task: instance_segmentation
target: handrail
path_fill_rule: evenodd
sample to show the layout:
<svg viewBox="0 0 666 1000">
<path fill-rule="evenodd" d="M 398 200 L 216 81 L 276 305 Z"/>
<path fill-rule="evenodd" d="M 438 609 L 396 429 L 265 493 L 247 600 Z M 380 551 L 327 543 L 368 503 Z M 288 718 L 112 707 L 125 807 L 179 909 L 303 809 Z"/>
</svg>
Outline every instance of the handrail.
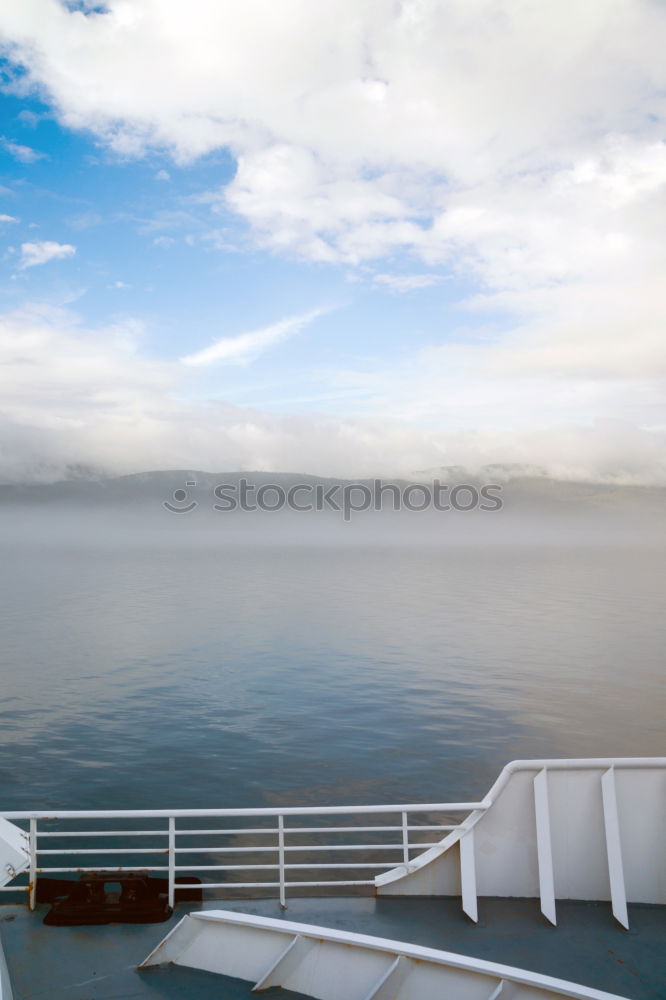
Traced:
<svg viewBox="0 0 666 1000">
<path fill-rule="evenodd" d="M 28 825 L 29 866 L 28 885 L 0 885 L 0 891 L 27 891 L 30 907 L 35 906 L 38 875 L 102 872 L 106 875 L 127 871 L 167 873 L 169 904 L 173 905 L 177 889 L 194 887 L 178 879 L 181 872 L 276 872 L 278 881 L 254 882 L 205 882 L 196 884 L 203 889 L 278 888 L 280 902 L 284 907 L 287 889 L 310 887 L 365 886 L 380 890 L 391 883 L 414 876 L 460 841 L 460 866 L 464 910 L 475 920 L 477 895 L 473 828 L 493 821 L 489 814 L 515 772 L 528 771 L 535 776 L 533 795 L 525 811 L 532 823 L 536 807 L 540 890 L 544 912 L 554 923 L 550 872 L 548 805 L 540 772 L 603 770 L 603 817 L 614 911 L 626 927 L 620 831 L 617 819 L 614 773 L 623 769 L 657 769 L 666 767 L 666 757 L 518 760 L 507 764 L 482 801 L 361 805 L 301 806 L 253 808 L 0 811 L 1 818 Z M 167 821 L 149 829 L 142 823 L 130 823 L 138 829 L 98 829 L 97 823 L 106 820 Z M 291 872 L 339 872 L 337 881 L 293 880 Z M 346 816 L 340 825 L 306 825 L 302 818 Z M 40 829 L 40 825 L 79 820 L 89 829 Z M 177 821 L 214 821 L 221 818 L 241 820 L 238 830 L 227 824 L 194 822 L 191 830 Z M 228 838 L 226 844 L 192 847 L 190 838 Z M 122 846 L 123 840 L 150 837 L 160 846 Z M 67 865 L 67 861 L 94 860 L 95 856 L 112 862 L 104 866 Z M 87 838 L 107 838 L 119 846 L 112 847 L 99 840 L 99 847 L 85 846 Z M 374 870 L 380 873 L 369 879 L 344 877 Z M 46 866 L 41 862 L 56 855 L 66 864 Z M 260 818 L 277 820 L 274 824 L 257 826 L 251 821 Z M 57 838 L 69 838 L 70 847 L 59 847 Z M 396 834 L 395 841 L 384 842 L 380 834 Z M 138 865 L 138 858 L 167 864 Z M 451 822 L 451 814 L 465 813 L 460 822 Z M 210 860 L 211 864 L 186 863 L 188 854 L 191 861 Z M 261 844 L 244 841 L 244 837 L 261 838 Z M 356 825 L 349 825 L 350 817 L 362 817 Z M 426 831 L 436 833 L 427 840 L 420 839 Z M 298 825 L 289 826 L 287 820 L 296 816 Z M 341 842 L 331 843 L 336 835 L 345 835 Z M 306 855 L 299 863 L 291 861 L 297 855 Z M 423 823 L 412 821 L 420 813 Z"/>
<path fill-rule="evenodd" d="M 36 888 L 38 876 L 102 873 L 110 877 L 122 872 L 167 873 L 169 905 L 173 906 L 178 888 L 195 888 L 194 883 L 177 880 L 181 874 L 228 872 L 238 873 L 275 872 L 279 880 L 260 882 L 243 881 L 195 883 L 203 890 L 278 889 L 280 904 L 285 908 L 287 890 L 309 887 L 374 886 L 374 878 L 353 877 L 394 868 L 398 858 L 409 861 L 410 852 L 422 852 L 434 846 L 432 834 L 444 834 L 459 827 L 448 818 L 452 814 L 485 809 L 484 802 L 442 802 L 397 804 L 208 809 L 13 811 L 0 813 L 5 819 L 29 824 L 30 865 L 27 885 L 7 885 L 1 891 L 26 891 L 31 909 L 36 905 Z M 168 824 L 149 829 L 40 829 L 40 824 L 72 820 L 166 820 Z M 245 822 L 237 830 L 230 825 L 220 829 L 217 822 L 210 829 L 200 822 L 190 830 L 176 821 L 223 818 L 244 820 L 261 818 L 278 820 L 276 824 L 257 827 Z M 109 846 L 84 846 L 87 838 L 140 838 L 151 837 L 158 846 Z M 312 817 L 345 816 L 341 825 L 307 825 Z M 210 846 L 191 846 L 190 838 L 224 838 Z M 377 840 L 377 834 L 397 834 L 394 841 Z M 195 855 L 208 855 L 209 864 L 197 864 Z M 335 873 L 338 877 L 322 881 L 319 872 Z M 363 817 L 358 826 L 349 825 L 349 817 Z M 260 844 L 244 841 L 256 837 L 271 839 Z M 397 816 L 398 823 L 385 822 L 389 816 Z M 293 880 L 296 873 L 305 875 L 306 880 Z M 287 821 L 295 816 L 297 825 L 290 827 Z M 343 835 L 336 843 L 327 835 Z M 59 846 L 57 838 L 68 838 L 64 846 Z M 266 856 L 266 865 L 252 862 Z M 352 860 L 349 853 L 359 852 L 358 860 Z M 442 823 L 432 822 L 436 815 L 442 817 Z M 424 823 L 413 820 L 420 813 Z M 61 864 L 43 864 L 52 859 Z M 379 823 L 368 821 L 377 815 Z"/>
<path fill-rule="evenodd" d="M 308 815 L 363 814 L 444 811 L 453 812 L 487 808 L 484 802 L 431 803 L 343 806 L 295 807 L 196 809 L 118 810 L 5 811 L 0 812 L 0 816 L 8 820 L 25 819 L 47 820 L 85 818 L 160 818 L 273 816 Z"/>
</svg>

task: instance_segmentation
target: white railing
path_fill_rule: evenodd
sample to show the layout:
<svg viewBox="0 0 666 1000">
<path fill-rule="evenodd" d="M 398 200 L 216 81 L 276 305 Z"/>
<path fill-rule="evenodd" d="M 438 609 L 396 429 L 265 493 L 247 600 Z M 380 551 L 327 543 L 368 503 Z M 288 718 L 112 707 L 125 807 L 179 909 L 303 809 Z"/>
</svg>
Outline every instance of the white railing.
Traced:
<svg viewBox="0 0 666 1000">
<path fill-rule="evenodd" d="M 439 844 L 443 835 L 458 829 L 461 821 L 451 823 L 451 815 L 485 809 L 487 804 L 476 802 L 422 804 L 269 808 L 265 809 L 65 811 L 61 812 L 4 812 L 3 817 L 27 828 L 30 860 L 26 883 L 5 885 L 0 891 L 26 891 L 31 909 L 35 907 L 38 876 L 86 873 L 115 874 L 129 872 L 157 873 L 168 879 L 168 904 L 173 907 L 177 890 L 203 890 L 218 897 L 239 890 L 275 890 L 284 908 L 288 889 L 374 886 L 375 879 L 360 876 L 408 865 L 415 855 Z M 348 817 L 346 825 L 312 825 L 314 817 Z M 138 828 L 116 827 L 116 822 L 148 820 L 151 825 Z M 203 873 L 212 874 L 212 881 L 181 881 L 185 874 L 201 879 Z M 150 838 L 149 847 L 146 840 L 114 847 L 109 845 L 137 838 Z M 71 821 L 87 821 L 76 829 L 68 828 Z M 216 881 L 215 873 L 225 873 L 226 881 Z M 56 866 L 47 862 L 52 858 L 63 859 Z"/>
</svg>

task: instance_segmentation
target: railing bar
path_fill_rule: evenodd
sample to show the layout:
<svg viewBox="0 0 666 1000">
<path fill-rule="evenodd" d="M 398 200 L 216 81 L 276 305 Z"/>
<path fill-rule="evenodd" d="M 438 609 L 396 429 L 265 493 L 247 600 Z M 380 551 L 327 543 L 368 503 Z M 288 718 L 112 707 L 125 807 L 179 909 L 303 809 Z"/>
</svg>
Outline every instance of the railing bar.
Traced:
<svg viewBox="0 0 666 1000">
<path fill-rule="evenodd" d="M 255 888 L 275 888 L 279 887 L 279 882 L 267 882 L 242 883 L 234 882 L 210 883 L 179 883 L 176 887 L 177 891 L 187 889 L 204 890 L 221 888 L 228 889 Z"/>
<path fill-rule="evenodd" d="M 372 863 L 356 862 L 354 863 L 326 864 L 288 864 L 284 867 L 289 870 L 321 870 L 325 869 L 334 870 L 355 870 L 363 868 L 380 869 L 391 869 L 395 867 L 395 863 Z"/>
<path fill-rule="evenodd" d="M 115 854 L 147 854 L 151 855 L 160 854 L 169 854 L 169 848 L 152 848 L 146 849 L 127 847 L 129 848 L 107 848 L 101 847 L 97 849 L 38 849 L 38 856 L 51 855 L 98 855 L 102 854 L 106 855 Z"/>
<path fill-rule="evenodd" d="M 385 845 L 381 844 L 365 845 L 341 845 L 298 845 L 288 846 L 284 848 L 285 853 L 322 852 L 342 852 L 363 850 L 402 851 L 402 845 Z M 203 853 L 212 855 L 230 853 L 278 853 L 278 847 L 249 847 L 228 847 L 201 849 L 175 848 L 175 854 Z M 167 854 L 168 850 L 143 851 L 128 849 L 124 851 L 110 849 L 106 851 L 42 851 L 38 853 L 45 855 L 116 854 Z M 427 848 L 439 845 L 436 843 L 425 843 L 421 844 L 411 844 L 409 848 Z M 40 871 L 46 870 L 41 866 Z"/>
<path fill-rule="evenodd" d="M 191 829 L 179 827 L 178 832 L 178 837 L 189 836 L 230 835 L 228 836 L 241 835 L 275 835 L 278 831 L 278 827 L 247 828 L 231 828 L 217 829 L 213 828 L 207 829 Z"/>
<path fill-rule="evenodd" d="M 58 873 L 133 872 L 145 872 L 168 871 L 170 866 L 148 866 L 144 867 L 126 866 L 104 868 L 98 867 L 37 867 L 36 873 L 42 875 Z M 395 863 L 361 862 L 353 863 L 330 863 L 318 864 L 314 863 L 292 864 L 285 864 L 285 870 L 356 870 L 364 868 L 369 869 L 390 869 L 395 867 Z M 192 865 L 174 866 L 174 872 L 204 871 L 211 871 L 215 870 L 226 871 L 279 870 L 279 864 L 273 865 L 206 865 L 202 866 Z M 0 887 L 1 891 L 13 891 L 17 889 L 28 889 L 30 886 L 17 886 L 15 887 Z"/>
<path fill-rule="evenodd" d="M 149 837 L 164 838 L 168 836 L 167 832 L 158 830 L 142 831 L 38 831 L 37 836 L 38 841 L 44 838 L 72 838 L 76 837 L 87 838 L 110 837 Z M 402 826 L 366 826 L 362 827 L 285 827 L 285 834 L 300 833 L 350 833 L 373 832 L 402 832 Z M 178 837 L 196 836 L 235 835 L 273 835 L 277 833 L 277 827 L 269 828 L 254 828 L 194 830 L 178 829 Z M 450 825 L 408 825 L 408 831 L 424 832 L 449 831 L 457 829 L 459 824 Z"/>
<path fill-rule="evenodd" d="M 175 904 L 175 883 L 176 863 L 175 850 L 176 826 L 174 817 L 169 817 L 168 825 L 168 905 L 172 910 Z"/>
<path fill-rule="evenodd" d="M 371 844 L 349 845 L 342 844 L 324 845 L 303 845 L 289 845 L 284 848 L 285 852 L 300 852 L 309 851 L 313 852 L 332 851 L 383 850 L 390 851 L 402 851 L 402 844 Z M 176 848 L 176 853 L 250 853 L 255 852 L 259 853 L 278 852 L 278 847 L 267 847 L 249 846 L 247 847 L 212 847 L 203 849 L 199 848 L 192 849 L 184 848 Z M 412 844 L 411 847 L 427 848 L 439 846 L 439 842 L 424 842 L 416 845 Z"/>
<path fill-rule="evenodd" d="M 37 819 L 31 818 L 29 824 L 29 854 L 30 858 L 29 877 L 29 908 L 32 912 L 36 907 L 37 863 Z"/>
<path fill-rule="evenodd" d="M 117 810 L 66 810 L 57 812 L 39 811 L 3 811 L 0 815 L 9 820 L 27 820 L 33 818 L 39 820 L 86 819 L 159 818 L 231 817 L 278 816 L 334 815 L 399 814 L 403 812 L 437 812 L 442 813 L 475 810 L 486 810 L 490 807 L 488 802 L 450 802 L 448 803 L 422 803 L 352 806 L 305 807 L 279 807 L 252 809 L 240 809 L 234 808 L 209 810 L 205 809 Z"/>
<path fill-rule="evenodd" d="M 330 833 L 391 832 L 398 832 L 402 831 L 402 826 L 384 826 L 374 825 L 372 826 L 321 827 L 306 826 L 302 827 L 285 827 L 285 834 L 298 833 Z M 257 828 L 193 829 L 180 828 L 178 832 L 179 837 L 225 835 L 233 836 L 238 835 L 268 835 L 277 833 L 277 826 L 268 828 Z M 457 829 L 459 824 L 423 825 L 409 825 L 409 831 L 422 831 L 426 832 L 437 831 L 451 831 Z M 49 833 L 48 836 L 62 836 L 70 834 Z M 85 834 L 83 835 L 98 836 L 96 834 Z"/>
<path fill-rule="evenodd" d="M 402 815 L 402 838 L 403 860 L 403 864 L 408 864 L 410 859 L 409 852 L 409 839 L 408 820 L 407 813 L 403 812 Z"/>
<path fill-rule="evenodd" d="M 369 885 L 374 886 L 374 880 L 363 880 L 345 881 L 341 880 L 339 881 L 315 881 L 317 882 L 300 881 L 290 882 L 286 883 L 287 887 L 323 887 L 346 886 L 358 886 Z M 228 883 L 228 885 L 233 885 L 233 883 Z"/>
<path fill-rule="evenodd" d="M 0 892 L 29 892 L 32 887 L 28 884 L 18 885 L 0 886 Z M 19 874 L 25 874 L 24 872 Z"/>
<path fill-rule="evenodd" d="M 38 840 L 47 837 L 54 838 L 84 837 L 137 836 L 144 836 L 167 837 L 167 831 L 161 830 L 136 831 L 130 830 L 113 830 L 109 831 L 41 831 L 37 833 Z"/>
<path fill-rule="evenodd" d="M 101 873 L 103 874 L 111 872 L 115 873 L 120 872 L 145 872 L 168 871 L 168 866 L 129 866 L 107 867 L 103 867 L 51 867 L 47 868 L 39 867 L 36 870 L 36 874 L 72 873 Z"/>
<path fill-rule="evenodd" d="M 281 814 L 278 818 L 278 854 L 279 876 L 280 883 L 279 892 L 279 903 L 282 910 L 286 909 L 285 861 L 284 818 Z"/>
<path fill-rule="evenodd" d="M 233 882 L 211 883 L 179 883 L 176 887 L 176 891 L 189 889 L 202 890 L 208 890 L 222 888 L 227 889 L 260 888 L 279 888 L 279 882 L 267 882 L 241 883 Z M 360 886 L 374 886 L 374 880 L 360 880 L 358 881 L 305 882 L 296 881 L 286 883 L 286 888 L 311 887 Z"/>
<path fill-rule="evenodd" d="M 360 863 L 349 864 L 285 864 L 285 870 L 356 870 L 364 868 L 371 869 L 390 869 L 395 867 L 395 863 L 388 864 L 374 863 Z M 230 865 L 176 866 L 175 871 L 180 872 L 207 871 L 225 871 L 280 870 L 280 864 L 272 865 Z"/>
</svg>

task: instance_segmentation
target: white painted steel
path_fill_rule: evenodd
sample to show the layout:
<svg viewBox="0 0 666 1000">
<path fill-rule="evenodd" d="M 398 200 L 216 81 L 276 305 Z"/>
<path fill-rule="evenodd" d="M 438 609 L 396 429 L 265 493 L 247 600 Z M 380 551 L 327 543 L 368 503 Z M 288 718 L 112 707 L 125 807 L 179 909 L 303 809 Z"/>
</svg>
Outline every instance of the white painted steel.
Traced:
<svg viewBox="0 0 666 1000">
<path fill-rule="evenodd" d="M 37 881 L 36 877 L 37 865 L 37 819 L 31 818 L 29 822 L 29 853 L 30 861 L 29 868 L 30 874 L 28 890 L 28 904 L 31 911 L 35 910 L 36 904 L 36 895 Z"/>
<path fill-rule="evenodd" d="M 604 820 L 611 897 L 613 914 L 625 929 L 629 927 L 620 837 L 614 769 L 610 768 L 603 774 L 601 779 Z"/>
<path fill-rule="evenodd" d="M 258 991 L 272 987 L 279 987 L 290 979 L 315 948 L 316 944 L 311 938 L 296 934 L 278 957 L 255 984 L 252 991 Z"/>
<path fill-rule="evenodd" d="M 536 776 L 533 783 L 534 791 L 538 867 L 539 879 L 539 891 L 541 906 L 541 911 L 551 924 L 556 925 L 556 906 L 555 902 L 549 803 L 548 792 L 548 775 L 545 767 Z"/>
<path fill-rule="evenodd" d="M 404 811 L 413 813 L 442 812 L 458 812 L 486 808 L 485 802 L 465 802 L 432 803 L 311 807 L 280 807 L 239 809 L 235 808 L 221 809 L 103 810 L 25 811 L 3 811 L 0 815 L 9 820 L 34 818 L 39 820 L 76 819 L 171 818 L 222 817 L 299 816 L 340 815 L 389 813 L 400 814 Z"/>
<path fill-rule="evenodd" d="M 279 861 L 278 865 L 280 886 L 279 897 L 280 906 L 284 909 L 286 905 L 285 878 L 285 845 L 284 822 L 283 816 L 278 816 L 278 855 Z"/>
<path fill-rule="evenodd" d="M 109 875 L 125 872 L 167 873 L 170 904 L 175 900 L 178 873 L 272 871 L 278 873 L 279 882 L 203 882 L 210 890 L 247 888 L 271 890 L 277 888 L 281 905 L 286 906 L 286 890 L 302 887 L 374 886 L 374 879 L 348 878 L 351 873 L 391 869 L 399 857 L 409 857 L 409 850 L 422 851 L 434 843 L 422 839 L 428 830 L 441 834 L 456 828 L 451 823 L 409 822 L 409 818 L 422 811 L 424 820 L 432 819 L 432 812 L 448 815 L 471 803 L 442 803 L 419 806 L 364 806 L 249 810 L 174 810 L 168 817 L 168 826 L 155 829 L 101 830 L 39 830 L 39 823 L 86 818 L 93 824 L 111 819 L 164 819 L 164 810 L 104 811 L 49 813 L 26 812 L 18 815 L 29 824 L 29 833 L 19 832 L 28 842 L 30 886 L 10 886 L 29 892 L 29 905 L 34 905 L 37 876 L 102 872 Z M 177 824 L 194 818 L 216 818 L 222 815 L 229 817 L 261 816 L 277 819 L 277 826 L 261 827 L 252 826 L 200 828 L 192 829 Z M 356 826 L 287 825 L 285 817 L 301 817 L 301 821 L 330 814 L 366 817 L 365 824 L 376 815 L 380 822 Z M 303 840 L 332 834 L 344 835 L 343 842 L 303 843 Z M 367 833 L 396 833 L 395 842 L 376 843 Z M 243 843 L 243 837 L 262 835 L 274 840 L 261 846 Z M 192 837 L 218 838 L 217 844 L 200 847 L 190 846 Z M 286 881 L 291 872 L 311 873 L 310 881 Z M 204 855 L 216 860 L 208 864 L 192 864 L 187 856 Z M 266 855 L 270 864 L 253 864 L 251 855 Z M 102 837 L 114 838 L 111 843 L 131 842 L 122 846 L 107 846 L 98 840 Z M 320 872 L 340 873 L 335 881 L 321 879 Z M 136 840 L 147 837 L 159 846 L 139 846 Z M 293 855 L 310 855 L 309 862 L 291 862 Z M 386 816 L 397 815 L 401 824 L 386 824 Z M 247 863 L 218 863 L 224 861 L 241 860 L 247 854 Z M 63 847 L 50 838 L 66 837 Z M 355 833 L 361 842 L 349 843 Z M 44 863 L 56 857 L 60 864 Z M 218 842 L 221 837 L 228 838 L 225 845 Z M 410 845 L 409 836 L 416 834 L 416 838 Z M 167 865 L 158 863 L 166 855 Z M 354 853 L 359 855 L 359 861 L 352 860 Z M 311 860 L 322 855 L 322 861 Z"/>
<path fill-rule="evenodd" d="M 461 837 L 460 847 L 461 888 L 462 904 L 463 910 L 469 918 L 476 923 L 478 919 L 476 874 L 474 840 L 474 832 L 471 828 Z"/>
<path fill-rule="evenodd" d="M 627 902 L 666 903 L 666 857 L 662 837 L 666 824 L 666 758 L 517 761 L 507 765 L 483 801 L 427 804 L 192 810 L 107 810 L 48 812 L 7 812 L 0 820 L 0 891 L 26 890 L 33 906 L 37 875 L 103 871 L 109 874 L 124 871 L 167 872 L 170 900 L 175 897 L 177 875 L 190 872 L 276 872 L 277 882 L 204 882 L 206 889 L 276 888 L 284 906 L 287 888 L 374 885 L 379 894 L 461 895 L 465 912 L 476 921 L 478 896 L 540 897 L 543 914 L 555 924 L 557 899 L 611 900 L 616 918 L 627 927 Z M 85 839 L 102 837 L 129 839 L 149 837 L 156 846 L 86 846 Z M 358 816 L 363 825 L 307 826 L 313 817 Z M 86 820 L 91 829 L 40 830 L 45 821 Z M 194 848 L 188 838 L 229 838 L 222 844 Z M 30 885 L 1 885 L 28 868 Z M 135 829 L 140 819 L 169 822 L 156 829 Z M 304 844 L 302 840 L 320 838 L 343 834 L 342 842 Z M 214 822 L 219 818 L 250 820 L 237 829 Z M 104 830 L 109 821 L 130 820 L 131 829 Z M 188 829 L 183 824 L 207 818 L 213 827 Z M 356 872 L 380 870 L 374 879 L 349 878 Z M 266 827 L 251 824 L 254 818 L 274 819 L 277 824 Z M 294 872 L 312 873 L 308 881 L 287 880 Z M 259 847 L 242 839 L 248 837 L 271 838 Z M 421 840 L 428 830 L 445 835 L 439 840 Z M 322 881 L 319 872 L 339 873 L 339 879 Z M 455 812 L 468 814 L 457 825 L 448 821 Z M 211 864 L 190 864 L 198 855 L 207 855 Z M 53 837 L 80 838 L 60 847 Z M 21 830 L 8 819 L 29 823 L 29 832 Z M 372 834 L 396 834 L 387 844 Z M 60 856 L 60 866 L 43 864 L 53 856 Z M 137 864 L 145 857 L 146 862 L 166 860 L 166 864 Z M 266 864 L 253 863 L 267 853 Z M 413 822 L 420 813 L 423 823 Z"/>
<path fill-rule="evenodd" d="M 666 854 L 663 836 L 666 825 L 666 758 L 606 758 L 598 759 L 516 761 L 506 766 L 484 800 L 485 810 L 475 810 L 435 847 L 376 877 L 375 884 L 380 894 L 463 896 L 466 912 L 473 911 L 471 880 L 472 863 L 468 838 L 474 829 L 473 856 L 478 896 L 540 898 L 543 914 L 555 924 L 555 899 L 610 900 L 617 920 L 627 928 L 627 902 L 666 904 Z"/>
<path fill-rule="evenodd" d="M 28 869 L 30 865 L 30 847 L 28 835 L 18 827 L 4 819 L 0 817 L 0 886 L 5 886 L 14 879 L 16 875 Z"/>
<path fill-rule="evenodd" d="M 615 995 L 536 973 L 465 956 L 400 942 L 317 926 L 221 910 L 195 913 L 183 918 L 141 964 L 140 969 L 170 963 L 255 982 L 255 992 L 275 985 L 321 1000 L 411 1000 L 427 996 L 454 997 L 459 1000 L 500 1000 L 503 994 L 515 1000 L 555 1000 L 560 997 L 581 1000 L 623 1000 Z"/>
<path fill-rule="evenodd" d="M 365 996 L 364 1000 L 393 1000 L 397 992 L 402 986 L 406 977 L 411 970 L 413 963 L 403 955 L 398 955 L 391 964 L 387 970 Z"/>
<path fill-rule="evenodd" d="M 173 908 L 175 901 L 176 856 L 176 832 L 175 819 L 170 817 L 168 823 L 168 855 L 169 859 L 168 866 L 169 870 L 168 877 L 168 905 Z"/>
</svg>

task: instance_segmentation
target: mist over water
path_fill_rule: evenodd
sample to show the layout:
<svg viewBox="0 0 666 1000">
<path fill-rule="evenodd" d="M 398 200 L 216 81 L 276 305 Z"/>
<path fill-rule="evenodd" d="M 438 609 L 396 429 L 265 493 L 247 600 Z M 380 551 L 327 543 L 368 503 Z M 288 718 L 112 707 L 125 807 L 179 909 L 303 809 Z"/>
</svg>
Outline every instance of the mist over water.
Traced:
<svg viewBox="0 0 666 1000">
<path fill-rule="evenodd" d="M 441 800 L 482 795 L 505 762 L 518 757 L 662 755 L 666 685 L 664 680 L 663 547 L 637 543 L 633 519 L 623 535 L 599 518 L 557 526 L 554 518 L 519 522 L 457 519 L 438 537 L 426 515 L 399 521 L 363 519 L 355 526 L 292 519 L 197 520 L 167 515 L 63 508 L 51 511 L 15 507 L 2 510 L 0 770 L 4 809 L 245 806 Z"/>
</svg>

